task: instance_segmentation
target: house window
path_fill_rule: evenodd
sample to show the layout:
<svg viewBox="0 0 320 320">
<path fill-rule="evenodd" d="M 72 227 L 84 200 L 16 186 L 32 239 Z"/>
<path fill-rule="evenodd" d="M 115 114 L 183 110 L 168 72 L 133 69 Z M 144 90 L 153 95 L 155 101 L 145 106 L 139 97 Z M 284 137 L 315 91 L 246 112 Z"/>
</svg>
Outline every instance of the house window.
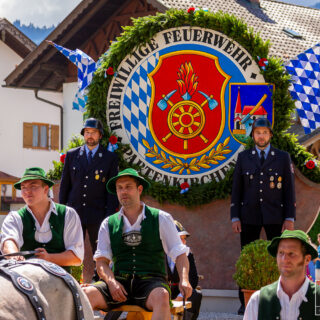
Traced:
<svg viewBox="0 0 320 320">
<path fill-rule="evenodd" d="M 59 150 L 59 126 L 42 123 L 23 123 L 23 147 L 26 148 L 38 149 L 51 150 Z"/>
</svg>

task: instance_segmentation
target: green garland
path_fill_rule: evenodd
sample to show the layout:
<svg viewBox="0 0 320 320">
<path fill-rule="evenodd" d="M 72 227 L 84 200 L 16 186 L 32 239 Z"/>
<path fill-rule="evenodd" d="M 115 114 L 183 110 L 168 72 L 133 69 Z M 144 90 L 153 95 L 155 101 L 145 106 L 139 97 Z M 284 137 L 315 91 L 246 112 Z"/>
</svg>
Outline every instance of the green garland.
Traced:
<svg viewBox="0 0 320 320">
<path fill-rule="evenodd" d="M 103 144 L 107 145 L 111 133 L 107 127 L 106 116 L 107 94 L 112 78 L 111 76 L 104 78 L 105 70 L 111 66 L 115 71 L 128 53 L 145 44 L 156 34 L 161 31 L 174 27 L 188 26 L 196 26 L 216 30 L 235 40 L 245 48 L 258 63 L 257 57 L 268 57 L 269 42 L 264 42 L 258 34 L 254 34 L 253 30 L 235 16 L 220 12 L 214 13 L 201 10 L 189 13 L 181 10 L 172 9 L 164 13 L 158 13 L 154 16 L 149 16 L 133 19 L 133 26 L 127 26 L 123 27 L 124 32 L 112 44 L 108 53 L 103 55 L 101 67 L 97 70 L 89 88 L 87 108 L 85 117 L 95 117 L 103 121 L 106 129 Z M 320 183 L 320 171 L 318 167 L 312 170 L 305 169 L 304 163 L 313 157 L 310 153 L 306 152 L 305 148 L 299 145 L 295 136 L 283 133 L 290 127 L 290 116 L 295 109 L 294 103 L 289 94 L 290 76 L 286 73 L 281 60 L 271 57 L 265 71 L 261 70 L 266 82 L 275 84 L 274 103 L 274 137 L 272 142 L 275 147 L 289 152 L 296 166 L 311 180 Z M 180 188 L 176 186 L 165 185 L 151 180 L 151 188 L 147 193 L 161 202 L 166 201 L 190 207 L 210 202 L 214 199 L 220 199 L 228 197 L 231 193 L 232 175 L 233 169 L 230 169 L 224 180 L 219 182 L 213 181 L 202 185 L 196 184 L 192 185 L 188 193 L 180 194 Z M 122 156 L 129 146 L 118 143 L 119 147 L 117 151 L 120 161 L 120 170 L 129 166 Z M 249 138 L 248 146 L 253 143 Z"/>
</svg>

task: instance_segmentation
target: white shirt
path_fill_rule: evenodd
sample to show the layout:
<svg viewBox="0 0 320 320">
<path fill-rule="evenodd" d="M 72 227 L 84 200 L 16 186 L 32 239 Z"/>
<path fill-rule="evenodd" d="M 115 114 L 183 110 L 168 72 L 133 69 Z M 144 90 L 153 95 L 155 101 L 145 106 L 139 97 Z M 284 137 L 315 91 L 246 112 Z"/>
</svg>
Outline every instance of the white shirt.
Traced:
<svg viewBox="0 0 320 320">
<path fill-rule="evenodd" d="M 298 319 L 299 313 L 299 308 L 303 300 L 307 302 L 306 294 L 308 289 L 309 283 L 309 279 L 306 277 L 305 281 L 298 291 L 292 296 L 290 300 L 288 295 L 284 292 L 280 283 L 281 277 L 278 282 L 277 293 L 280 302 L 281 308 L 280 316 L 281 320 L 289 320 Z M 243 320 L 256 320 L 258 317 L 259 300 L 260 296 L 260 290 L 254 293 L 251 297 L 246 308 Z"/>
<path fill-rule="evenodd" d="M 63 236 L 66 250 L 71 250 L 82 262 L 84 257 L 84 250 L 83 233 L 79 216 L 73 208 L 66 206 L 65 221 Z M 20 250 L 23 245 L 23 225 L 21 217 L 17 211 L 11 211 L 6 217 L 3 222 L 1 232 L 2 233 L 0 249 L 2 250 L 3 245 L 6 240 L 14 240 Z M 50 207 L 41 226 L 28 206 L 26 206 L 27 210 L 31 214 L 35 221 L 36 232 L 35 233 L 35 241 L 42 243 L 48 243 L 52 238 L 52 234 L 49 222 L 51 214 L 57 214 L 54 202 L 50 199 Z"/>
<path fill-rule="evenodd" d="M 178 256 L 184 253 L 188 254 L 188 247 L 183 244 L 179 236 L 172 217 L 169 213 L 159 210 L 159 230 L 163 248 L 166 253 L 174 262 Z M 111 261 L 113 256 L 110 241 L 108 222 L 109 217 L 107 217 L 102 223 L 99 231 L 97 249 L 94 255 L 94 260 L 100 257 L 104 257 Z M 146 218 L 145 213 L 145 204 L 141 203 L 143 207 L 141 212 L 138 217 L 135 223 L 132 226 L 129 221 L 125 215 L 122 208 L 121 209 L 119 215 L 119 220 L 123 215 L 123 234 L 132 231 L 141 231 L 141 224 L 142 220 Z"/>
</svg>

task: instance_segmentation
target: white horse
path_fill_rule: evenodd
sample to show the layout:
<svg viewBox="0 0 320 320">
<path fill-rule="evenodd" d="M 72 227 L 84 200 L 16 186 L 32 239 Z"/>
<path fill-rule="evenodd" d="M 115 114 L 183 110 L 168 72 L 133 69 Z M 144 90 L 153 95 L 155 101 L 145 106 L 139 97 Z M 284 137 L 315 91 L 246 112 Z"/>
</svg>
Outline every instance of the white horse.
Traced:
<svg viewBox="0 0 320 320">
<path fill-rule="evenodd" d="M 46 320 L 75 320 L 77 319 L 72 292 L 64 281 L 64 280 L 44 270 L 42 267 L 30 264 L 23 264 L 11 269 L 21 275 L 32 283 L 37 291 L 40 303 L 43 308 Z M 19 291 L 14 285 L 11 280 L 0 272 L 0 320 L 36 320 L 37 318 L 34 308 L 25 294 Z M 74 279 L 74 282 L 80 296 L 85 320 L 94 320 L 93 312 L 88 299 L 78 284 Z"/>
</svg>

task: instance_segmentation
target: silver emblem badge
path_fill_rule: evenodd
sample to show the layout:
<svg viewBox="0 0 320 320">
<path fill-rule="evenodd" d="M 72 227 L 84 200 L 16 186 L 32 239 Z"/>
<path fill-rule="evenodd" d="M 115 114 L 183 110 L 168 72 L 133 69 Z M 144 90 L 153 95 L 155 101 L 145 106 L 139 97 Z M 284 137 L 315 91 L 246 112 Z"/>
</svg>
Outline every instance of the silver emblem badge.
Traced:
<svg viewBox="0 0 320 320">
<path fill-rule="evenodd" d="M 142 240 L 142 236 L 141 232 L 137 231 L 129 231 L 131 232 L 124 233 L 122 236 L 124 243 L 129 246 L 133 246 L 132 247 L 140 245 Z"/>
<path fill-rule="evenodd" d="M 25 278 L 23 277 L 18 277 L 17 280 L 18 285 L 25 290 L 30 291 L 32 291 L 34 288 L 31 282 Z"/>
</svg>

